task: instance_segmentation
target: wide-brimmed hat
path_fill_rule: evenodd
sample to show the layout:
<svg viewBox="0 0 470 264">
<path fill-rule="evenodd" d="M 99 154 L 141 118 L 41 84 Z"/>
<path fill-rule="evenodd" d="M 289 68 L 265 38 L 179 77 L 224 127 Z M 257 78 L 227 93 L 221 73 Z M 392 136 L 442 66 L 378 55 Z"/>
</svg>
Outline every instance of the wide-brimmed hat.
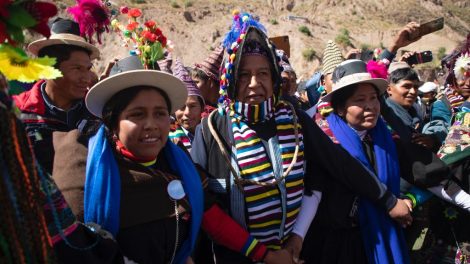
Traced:
<svg viewBox="0 0 470 264">
<path fill-rule="evenodd" d="M 331 102 L 332 96 L 347 87 L 355 84 L 368 83 L 374 85 L 378 89 L 380 94 L 386 91 L 388 86 L 388 82 L 384 79 L 380 78 L 372 78 L 370 73 L 367 72 L 367 68 L 366 63 L 360 60 L 353 59 L 355 60 L 347 60 L 338 65 L 333 72 L 332 77 L 333 84 L 332 91 L 323 97 L 321 101 L 327 102 Z"/>
<path fill-rule="evenodd" d="M 45 47 L 55 45 L 69 45 L 78 46 L 86 49 L 91 52 L 90 59 L 96 59 L 100 57 L 100 52 L 98 48 L 91 44 L 87 42 L 84 38 L 80 36 L 80 32 L 79 25 L 75 22 L 71 20 L 57 18 L 53 23 L 51 27 L 51 36 L 48 38 L 44 38 L 34 41 L 28 45 L 28 51 L 37 56 L 40 50 Z"/>
<path fill-rule="evenodd" d="M 171 113 L 173 113 L 185 104 L 188 93 L 184 83 L 179 79 L 171 74 L 159 71 L 144 69 L 140 59 L 136 56 L 129 56 L 115 63 L 110 73 L 110 77 L 103 80 L 94 85 L 89 91 L 86 96 L 85 101 L 87 109 L 93 114 L 98 117 L 102 117 L 102 112 L 106 103 L 112 96 L 121 91 L 131 87 L 140 86 L 146 86 L 159 88 L 167 94 L 171 104 Z"/>
</svg>

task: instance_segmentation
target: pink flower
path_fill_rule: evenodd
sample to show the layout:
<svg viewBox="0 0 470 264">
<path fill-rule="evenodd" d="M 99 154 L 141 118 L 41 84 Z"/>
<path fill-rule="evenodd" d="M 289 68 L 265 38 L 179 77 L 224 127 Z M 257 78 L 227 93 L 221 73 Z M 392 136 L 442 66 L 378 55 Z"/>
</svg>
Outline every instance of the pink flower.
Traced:
<svg viewBox="0 0 470 264">
<path fill-rule="evenodd" d="M 129 10 L 130 9 L 126 6 L 121 6 L 120 9 L 120 13 L 123 14 L 127 14 Z"/>
</svg>

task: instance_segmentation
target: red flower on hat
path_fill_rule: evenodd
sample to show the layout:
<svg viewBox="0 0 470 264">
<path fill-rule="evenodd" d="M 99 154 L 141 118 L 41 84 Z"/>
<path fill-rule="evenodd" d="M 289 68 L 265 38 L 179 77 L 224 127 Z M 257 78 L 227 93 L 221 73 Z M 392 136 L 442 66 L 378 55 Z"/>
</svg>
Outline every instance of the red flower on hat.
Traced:
<svg viewBox="0 0 470 264">
<path fill-rule="evenodd" d="M 167 39 L 164 35 L 160 35 L 157 40 L 161 43 L 162 47 L 165 47 L 167 43 Z"/>
<path fill-rule="evenodd" d="M 126 28 L 128 29 L 126 30 L 133 31 L 139 26 L 139 23 L 137 22 L 132 22 L 128 24 Z"/>
<path fill-rule="evenodd" d="M 149 20 L 144 23 L 144 24 L 147 28 L 151 29 L 155 27 L 156 26 L 156 22 L 152 20 Z"/>
<path fill-rule="evenodd" d="M 149 31 L 145 30 L 143 32 L 142 30 L 141 36 L 147 40 L 148 41 L 153 43 L 154 42 L 157 40 L 157 35 L 154 34 Z"/>
<path fill-rule="evenodd" d="M 137 8 L 133 8 L 129 10 L 127 14 L 128 14 L 129 18 L 130 17 L 136 18 L 141 16 L 142 15 L 142 11 L 139 9 Z"/>
</svg>

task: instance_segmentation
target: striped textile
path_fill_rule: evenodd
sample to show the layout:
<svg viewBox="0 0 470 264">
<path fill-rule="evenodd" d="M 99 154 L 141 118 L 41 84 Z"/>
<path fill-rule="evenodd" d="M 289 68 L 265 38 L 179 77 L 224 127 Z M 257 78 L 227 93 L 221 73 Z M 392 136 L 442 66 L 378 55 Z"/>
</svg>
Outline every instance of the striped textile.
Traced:
<svg viewBox="0 0 470 264">
<path fill-rule="evenodd" d="M 240 173 L 242 178 L 262 182 L 272 182 L 286 171 L 292 160 L 295 149 L 295 140 L 293 120 L 293 113 L 286 103 L 281 101 L 276 106 L 276 111 L 271 110 L 274 100 L 268 100 L 262 105 L 249 105 L 236 102 L 232 104 L 232 129 L 235 141 L 236 159 L 240 169 Z M 300 124 L 298 124 L 300 146 L 297 160 L 285 181 L 275 185 L 262 186 L 262 185 L 247 184 L 243 186 L 247 216 L 247 225 L 250 233 L 269 248 L 274 249 L 279 249 L 293 227 L 300 208 L 303 191 L 303 178 L 304 172 L 303 163 L 303 139 L 300 130 Z M 271 144 L 268 151 L 272 151 L 274 161 L 270 161 L 267 150 L 261 140 L 251 128 L 246 123 L 247 116 L 253 121 L 257 122 L 274 116 L 277 130 L 277 143 Z M 237 113 L 245 113 L 241 115 Z"/>
<path fill-rule="evenodd" d="M 182 128 L 181 126 L 177 125 L 175 130 L 174 131 L 170 131 L 169 136 L 170 140 L 176 145 L 183 144 L 183 145 L 187 150 L 189 153 L 191 150 L 191 143 L 190 139 Z"/>
<path fill-rule="evenodd" d="M 445 95 L 450 103 L 452 112 L 454 113 L 459 111 L 458 108 L 462 105 L 465 100 L 464 98 L 453 89 L 450 86 L 449 88 L 445 90 Z"/>
</svg>

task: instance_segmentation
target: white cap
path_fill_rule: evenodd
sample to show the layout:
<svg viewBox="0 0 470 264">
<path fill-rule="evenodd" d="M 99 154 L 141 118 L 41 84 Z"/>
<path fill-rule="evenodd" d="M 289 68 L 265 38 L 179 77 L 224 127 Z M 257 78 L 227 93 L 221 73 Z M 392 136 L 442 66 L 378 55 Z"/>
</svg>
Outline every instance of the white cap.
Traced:
<svg viewBox="0 0 470 264">
<path fill-rule="evenodd" d="M 424 84 L 419 87 L 419 91 L 423 92 L 421 93 L 437 92 L 438 85 L 433 82 L 425 82 Z"/>
</svg>

